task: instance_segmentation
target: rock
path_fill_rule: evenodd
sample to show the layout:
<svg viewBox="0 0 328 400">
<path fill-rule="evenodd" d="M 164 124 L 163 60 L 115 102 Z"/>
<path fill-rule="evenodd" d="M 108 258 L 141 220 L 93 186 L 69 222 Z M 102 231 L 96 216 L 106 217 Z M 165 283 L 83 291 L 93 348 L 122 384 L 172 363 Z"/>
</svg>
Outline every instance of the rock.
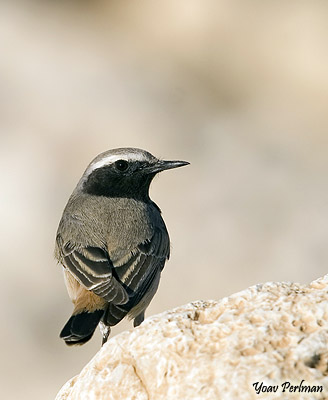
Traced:
<svg viewBox="0 0 328 400">
<path fill-rule="evenodd" d="M 86 399 L 113 400 L 131 399 L 138 400 L 157 400 L 272 399 L 328 399 L 328 275 L 307 286 L 289 283 L 269 283 L 257 285 L 219 301 L 197 301 L 147 319 L 137 328 L 122 333 L 110 339 L 86 366 L 79 375 L 68 382 L 57 395 L 56 400 L 82 400 Z"/>
</svg>

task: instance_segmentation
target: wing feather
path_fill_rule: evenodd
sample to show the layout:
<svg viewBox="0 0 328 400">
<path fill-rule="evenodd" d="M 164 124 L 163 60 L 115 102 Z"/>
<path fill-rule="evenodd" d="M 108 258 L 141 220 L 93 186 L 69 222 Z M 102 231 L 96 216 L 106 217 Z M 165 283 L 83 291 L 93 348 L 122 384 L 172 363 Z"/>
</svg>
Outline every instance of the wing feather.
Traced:
<svg viewBox="0 0 328 400">
<path fill-rule="evenodd" d="M 105 249 L 89 246 L 78 246 L 70 243 L 60 246 L 63 256 L 63 262 L 67 268 L 73 275 L 86 289 L 90 290 L 107 301 L 117 305 L 122 305 L 127 312 L 143 298 L 164 266 L 165 262 L 169 257 L 170 249 L 169 238 L 166 229 L 156 228 L 152 237 L 140 244 L 133 250 L 129 251 L 114 264 L 110 259 L 109 253 Z M 60 245 L 60 237 L 57 245 Z"/>
<path fill-rule="evenodd" d="M 90 290 L 101 297 L 116 304 L 125 304 L 129 298 L 127 292 L 121 284 L 113 275 L 113 267 L 109 257 L 106 256 L 106 251 L 99 248 L 91 247 L 83 247 L 82 249 L 75 247 L 70 243 L 69 243 L 64 246 L 64 264 L 81 284 L 87 289 Z"/>
<path fill-rule="evenodd" d="M 155 278 L 158 272 L 162 270 L 166 261 L 169 257 L 170 249 L 169 238 L 166 230 L 157 228 L 154 233 L 151 239 L 139 244 L 133 251 L 130 260 L 123 265 L 129 267 L 124 269 L 115 267 L 115 272 L 128 290 L 130 299 L 129 303 L 133 302 L 135 304 L 145 295 L 149 287 Z"/>
</svg>

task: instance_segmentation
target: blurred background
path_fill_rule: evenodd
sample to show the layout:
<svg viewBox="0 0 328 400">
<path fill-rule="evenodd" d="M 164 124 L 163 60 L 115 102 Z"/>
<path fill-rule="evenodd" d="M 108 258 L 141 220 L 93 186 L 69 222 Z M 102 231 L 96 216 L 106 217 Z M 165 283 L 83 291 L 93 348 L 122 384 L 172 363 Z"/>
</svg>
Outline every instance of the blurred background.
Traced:
<svg viewBox="0 0 328 400">
<path fill-rule="evenodd" d="M 68 348 L 57 336 L 73 310 L 63 282 L 62 270 L 53 259 L 54 240 L 58 223 L 67 200 L 88 163 L 99 153 L 111 148 L 129 146 L 143 148 L 162 158 L 189 160 L 191 166 L 162 174 L 153 182 L 151 194 L 162 210 L 172 241 L 172 256 L 163 273 L 160 288 L 147 312 L 149 316 L 198 299 L 218 299 L 258 283 L 268 281 L 293 281 L 305 283 L 326 274 L 328 258 L 328 51 L 328 5 L 326 1 L 233 0 L 43 1 L 0 1 L 0 80 L 1 286 L 2 321 L 0 334 L 1 352 L 1 391 L 3 398 L 52 399 L 64 383 L 79 372 L 101 346 L 99 333 L 84 347 Z M 131 328 L 131 324 L 123 322 L 112 334 Z"/>
</svg>

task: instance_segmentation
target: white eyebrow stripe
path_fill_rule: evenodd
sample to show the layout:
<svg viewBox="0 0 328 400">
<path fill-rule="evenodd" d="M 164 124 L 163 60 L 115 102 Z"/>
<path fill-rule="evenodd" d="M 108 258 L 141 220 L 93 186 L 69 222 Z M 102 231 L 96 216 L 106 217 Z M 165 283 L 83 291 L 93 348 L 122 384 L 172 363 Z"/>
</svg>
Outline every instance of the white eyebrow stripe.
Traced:
<svg viewBox="0 0 328 400">
<path fill-rule="evenodd" d="M 119 154 L 114 155 L 110 155 L 96 162 L 91 164 L 88 168 L 86 172 L 87 175 L 91 174 L 94 170 L 113 163 L 116 161 L 120 160 L 133 161 L 144 161 L 146 160 L 144 155 L 135 153 L 127 153 L 129 154 L 125 154 L 117 155 Z"/>
</svg>

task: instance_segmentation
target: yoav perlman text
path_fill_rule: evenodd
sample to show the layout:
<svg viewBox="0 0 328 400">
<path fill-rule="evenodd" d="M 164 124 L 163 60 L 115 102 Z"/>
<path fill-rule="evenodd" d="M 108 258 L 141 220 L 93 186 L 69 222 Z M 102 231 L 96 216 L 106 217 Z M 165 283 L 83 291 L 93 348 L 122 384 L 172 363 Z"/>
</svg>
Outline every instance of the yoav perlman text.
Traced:
<svg viewBox="0 0 328 400">
<path fill-rule="evenodd" d="M 306 392 L 310 393 L 315 392 L 322 392 L 323 390 L 323 386 L 321 385 L 308 385 L 304 384 L 305 380 L 302 380 L 299 385 L 292 385 L 291 382 L 287 381 L 281 384 L 280 386 L 280 390 L 282 393 L 287 392 Z M 278 392 L 279 390 L 279 385 L 266 385 L 265 386 L 263 382 L 254 382 L 253 386 L 257 394 L 263 393 Z"/>
</svg>

